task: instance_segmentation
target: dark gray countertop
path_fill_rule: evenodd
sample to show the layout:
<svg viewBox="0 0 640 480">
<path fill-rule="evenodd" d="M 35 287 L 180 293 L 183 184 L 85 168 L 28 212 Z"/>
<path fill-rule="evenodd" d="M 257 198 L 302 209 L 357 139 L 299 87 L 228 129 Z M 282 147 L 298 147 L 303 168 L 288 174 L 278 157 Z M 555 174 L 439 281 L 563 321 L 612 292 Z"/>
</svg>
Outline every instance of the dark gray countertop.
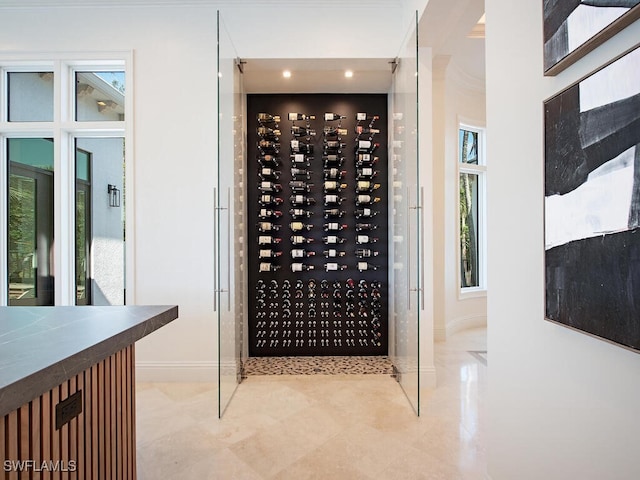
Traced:
<svg viewBox="0 0 640 480">
<path fill-rule="evenodd" d="M 0 307 L 0 417 L 18 408 L 93 365 L 128 346 L 177 318 L 178 306 L 111 306 L 105 307 L 83 306 L 54 307 Z"/>
</svg>

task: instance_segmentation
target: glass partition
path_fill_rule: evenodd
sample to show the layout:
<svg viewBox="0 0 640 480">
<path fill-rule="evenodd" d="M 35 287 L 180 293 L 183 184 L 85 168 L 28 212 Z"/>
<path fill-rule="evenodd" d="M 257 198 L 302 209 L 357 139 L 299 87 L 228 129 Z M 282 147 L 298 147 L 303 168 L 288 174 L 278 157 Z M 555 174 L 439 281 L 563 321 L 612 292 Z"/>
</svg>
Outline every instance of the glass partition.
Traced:
<svg viewBox="0 0 640 480">
<path fill-rule="evenodd" d="M 421 236 L 422 196 L 419 179 L 418 136 L 418 70 L 417 15 L 416 11 L 416 22 L 411 27 L 394 65 L 391 102 L 391 137 L 389 158 L 391 159 L 390 178 L 392 200 L 390 204 L 390 227 L 393 234 L 392 258 L 390 267 L 391 283 L 390 341 L 389 354 L 395 368 L 396 377 L 418 415 L 420 391 L 419 366 L 419 332 L 422 260 L 420 248 Z"/>
<path fill-rule="evenodd" d="M 242 377 L 244 298 L 245 279 L 241 259 L 243 255 L 244 221 L 244 150 L 244 97 L 241 68 L 238 57 L 228 32 L 218 11 L 217 25 L 218 39 L 218 140 L 217 185 L 214 196 L 215 226 L 215 301 L 218 321 L 219 407 L 218 414 L 222 416 Z"/>
</svg>

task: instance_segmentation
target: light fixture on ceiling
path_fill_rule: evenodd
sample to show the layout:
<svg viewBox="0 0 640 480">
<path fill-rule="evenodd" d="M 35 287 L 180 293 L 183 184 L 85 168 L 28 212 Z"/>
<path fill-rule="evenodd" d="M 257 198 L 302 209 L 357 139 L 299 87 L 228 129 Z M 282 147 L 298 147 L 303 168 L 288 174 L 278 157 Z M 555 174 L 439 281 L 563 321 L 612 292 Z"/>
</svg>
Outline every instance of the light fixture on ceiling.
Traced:
<svg viewBox="0 0 640 480">
<path fill-rule="evenodd" d="M 290 78 L 291 76 L 291 71 L 287 70 L 284 70 L 282 74 L 284 78 Z"/>
<path fill-rule="evenodd" d="M 349 70 L 347 70 L 344 72 L 344 76 L 347 78 L 352 78 L 353 76 L 353 71 Z"/>
</svg>

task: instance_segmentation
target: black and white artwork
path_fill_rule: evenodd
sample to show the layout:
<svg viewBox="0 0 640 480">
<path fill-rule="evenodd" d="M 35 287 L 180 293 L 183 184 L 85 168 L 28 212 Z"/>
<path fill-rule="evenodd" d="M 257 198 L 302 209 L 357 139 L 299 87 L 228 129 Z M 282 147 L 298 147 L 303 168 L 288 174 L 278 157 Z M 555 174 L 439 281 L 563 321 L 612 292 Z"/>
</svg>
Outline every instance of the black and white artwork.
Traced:
<svg viewBox="0 0 640 480">
<path fill-rule="evenodd" d="M 616 61 L 545 102 L 545 234 L 546 318 L 589 333 L 640 352 L 640 47 Z"/>
<path fill-rule="evenodd" d="M 638 18 L 640 18 L 640 0 L 543 0 L 544 30 L 544 70 L 547 75 L 555 75 Z"/>
</svg>

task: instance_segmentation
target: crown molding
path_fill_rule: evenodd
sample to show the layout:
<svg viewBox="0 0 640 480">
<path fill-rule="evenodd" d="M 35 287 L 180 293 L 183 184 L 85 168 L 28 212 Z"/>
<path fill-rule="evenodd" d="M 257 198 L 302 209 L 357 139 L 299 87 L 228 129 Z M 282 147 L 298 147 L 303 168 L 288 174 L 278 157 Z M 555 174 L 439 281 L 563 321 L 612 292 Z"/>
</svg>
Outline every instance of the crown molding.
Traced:
<svg viewBox="0 0 640 480">
<path fill-rule="evenodd" d="M 321 5 L 310 5 L 307 0 L 0 0 L 0 8 L 52 8 L 89 7 L 93 8 L 100 7 L 136 7 L 209 6 L 219 8 L 228 8 L 232 7 L 253 8 L 293 7 L 320 8 L 336 7 L 343 8 L 362 8 L 362 2 L 357 0 L 323 0 Z M 366 7 L 399 9 L 405 6 L 406 0 L 368 0 Z"/>
</svg>

